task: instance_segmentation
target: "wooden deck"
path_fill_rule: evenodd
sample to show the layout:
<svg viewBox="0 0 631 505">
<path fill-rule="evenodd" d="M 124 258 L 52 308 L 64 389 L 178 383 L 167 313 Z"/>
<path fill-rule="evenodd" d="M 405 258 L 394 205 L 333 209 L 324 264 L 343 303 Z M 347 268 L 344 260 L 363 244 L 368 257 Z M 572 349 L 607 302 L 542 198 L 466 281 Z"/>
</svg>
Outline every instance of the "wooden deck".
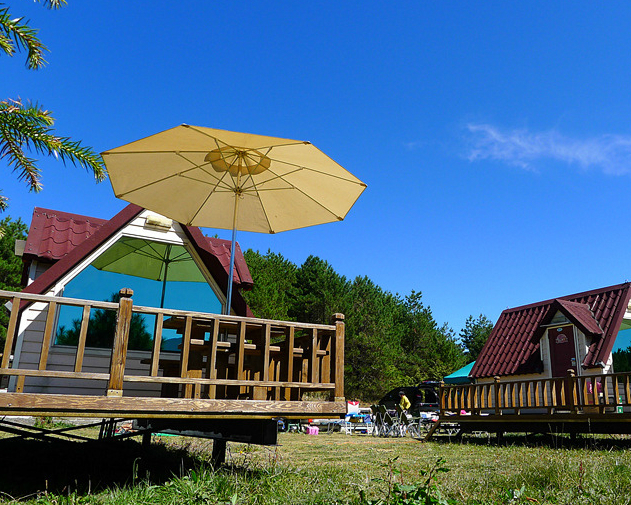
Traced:
<svg viewBox="0 0 631 505">
<path fill-rule="evenodd" d="M 592 433 L 631 434 L 631 373 L 577 376 L 573 370 L 568 370 L 567 377 L 514 381 L 502 381 L 498 376 L 488 383 L 465 385 L 441 385 L 439 394 L 440 408 L 440 420 L 428 435 L 427 440 L 443 425 L 458 425 L 462 433 L 477 431 L 494 432 L 501 434 L 505 432 L 544 433 Z"/>
<path fill-rule="evenodd" d="M 344 316 L 336 313 L 330 326 L 135 306 L 131 290 L 123 289 L 119 303 L 113 303 L 0 291 L 0 301 L 12 303 L 8 331 L 0 368 L 0 375 L 12 378 L 8 392 L 0 394 L 0 416 L 19 415 L 70 417 L 201 419 L 248 419 L 341 417 L 345 412 L 343 373 L 344 353 Z M 91 371 L 89 348 L 85 345 L 93 310 L 116 311 L 116 325 L 107 373 Z M 82 315 L 79 336 L 72 364 L 49 363 L 55 343 L 58 310 L 63 306 L 79 307 Z M 147 351 L 144 359 L 145 373 L 130 373 L 126 368 L 132 314 L 155 315 L 155 333 L 152 351 Z M 21 321 L 26 304 L 36 304 L 45 321 L 38 350 L 39 358 L 37 365 L 22 366 L 9 358 L 19 354 L 20 333 L 25 331 L 28 321 Z M 166 326 L 175 329 L 182 335 L 182 344 L 178 353 L 161 350 L 163 330 Z M 55 394 L 55 380 L 65 385 L 60 391 L 72 391 L 73 380 L 92 384 L 92 390 L 102 394 Z M 151 385 L 157 394 L 143 396 L 129 395 L 133 385 Z M 30 392 L 29 380 L 47 383 L 47 393 Z"/>
</svg>

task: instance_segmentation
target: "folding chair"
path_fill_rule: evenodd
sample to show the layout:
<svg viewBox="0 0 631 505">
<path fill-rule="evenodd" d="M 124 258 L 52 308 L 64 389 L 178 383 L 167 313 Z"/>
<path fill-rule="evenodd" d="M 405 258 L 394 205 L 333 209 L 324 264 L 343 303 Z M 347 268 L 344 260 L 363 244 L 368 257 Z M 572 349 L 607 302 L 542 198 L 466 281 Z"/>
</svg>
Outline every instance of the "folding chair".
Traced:
<svg viewBox="0 0 631 505">
<path fill-rule="evenodd" d="M 400 436 L 399 426 L 398 420 L 390 415 L 384 405 L 380 405 L 379 410 L 383 420 L 383 430 L 380 436 Z"/>
<path fill-rule="evenodd" d="M 407 432 L 407 428 L 409 424 L 409 420 L 405 411 L 398 405 L 395 406 L 397 424 L 398 436 L 405 436 Z"/>
<path fill-rule="evenodd" d="M 373 424 L 372 435 L 375 436 L 382 436 L 384 429 L 384 424 L 383 417 L 380 410 L 378 405 L 371 405 L 371 411 Z"/>
<path fill-rule="evenodd" d="M 416 420 L 407 416 L 405 412 L 400 411 L 399 416 L 399 429 L 402 437 L 408 434 L 414 438 L 421 438 L 420 428 L 418 422 L 421 419 Z"/>
</svg>

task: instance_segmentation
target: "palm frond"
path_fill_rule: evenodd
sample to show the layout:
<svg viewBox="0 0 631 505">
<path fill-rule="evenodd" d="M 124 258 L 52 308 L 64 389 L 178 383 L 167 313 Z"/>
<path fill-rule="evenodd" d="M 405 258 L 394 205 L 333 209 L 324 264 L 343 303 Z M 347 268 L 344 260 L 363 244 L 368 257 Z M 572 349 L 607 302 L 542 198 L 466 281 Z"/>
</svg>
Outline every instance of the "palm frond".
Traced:
<svg viewBox="0 0 631 505">
<path fill-rule="evenodd" d="M 25 105 L 19 100 L 0 101 L 0 159 L 6 159 L 8 165 L 14 172 L 18 172 L 18 179 L 26 181 L 31 191 L 39 191 L 41 187 L 41 174 L 36 165 L 36 161 L 28 156 L 25 152 L 30 151 L 45 155 L 54 156 L 65 164 L 69 162 L 76 166 L 81 166 L 93 173 L 98 182 L 106 177 L 106 172 L 101 157 L 90 148 L 68 138 L 55 135 L 52 128 L 54 121 L 50 112 L 43 109 L 38 105 L 29 103 Z"/>
<path fill-rule="evenodd" d="M 48 50 L 41 41 L 37 37 L 38 30 L 32 28 L 27 24 L 22 22 L 24 18 L 19 18 L 11 19 L 8 8 L 0 8 L 0 34 L 4 41 L 2 48 L 6 54 L 13 55 L 16 50 L 27 50 L 27 55 L 26 64 L 29 69 L 36 69 L 42 67 L 46 62 L 43 55 Z"/>
<path fill-rule="evenodd" d="M 66 0 L 44 0 L 43 2 L 44 6 L 50 9 L 58 9 L 62 7 L 67 4 Z"/>
</svg>

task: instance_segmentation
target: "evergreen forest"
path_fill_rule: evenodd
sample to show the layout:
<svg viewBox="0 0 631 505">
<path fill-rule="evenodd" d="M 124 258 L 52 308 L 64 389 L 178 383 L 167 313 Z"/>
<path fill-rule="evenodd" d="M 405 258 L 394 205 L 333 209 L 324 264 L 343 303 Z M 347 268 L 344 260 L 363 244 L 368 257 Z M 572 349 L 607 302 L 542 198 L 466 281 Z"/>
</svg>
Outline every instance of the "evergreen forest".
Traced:
<svg viewBox="0 0 631 505">
<path fill-rule="evenodd" d="M 254 290 L 242 293 L 255 316 L 265 318 L 327 324 L 334 313 L 345 313 L 346 330 L 345 337 L 345 397 L 369 401 L 376 400 L 392 388 L 416 384 L 425 380 L 438 380 L 466 364 L 470 355 L 450 327 L 435 320 L 429 306 L 423 303 L 421 291 L 412 291 L 409 295 L 401 296 L 384 290 L 364 275 L 350 280 L 336 272 L 328 262 L 315 256 L 309 256 L 302 265 L 298 266 L 277 253 L 269 251 L 265 254 L 250 249 L 244 253 L 254 281 Z M 479 324 L 489 321 L 482 316 L 476 320 L 469 318 L 467 329 L 477 332 Z"/>
</svg>

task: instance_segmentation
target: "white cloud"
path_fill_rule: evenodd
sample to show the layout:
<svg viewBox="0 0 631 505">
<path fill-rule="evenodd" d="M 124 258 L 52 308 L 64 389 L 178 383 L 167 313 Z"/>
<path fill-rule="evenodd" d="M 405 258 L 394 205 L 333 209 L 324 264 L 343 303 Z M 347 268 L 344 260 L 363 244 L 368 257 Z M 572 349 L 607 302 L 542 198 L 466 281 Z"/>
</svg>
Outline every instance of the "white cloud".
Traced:
<svg viewBox="0 0 631 505">
<path fill-rule="evenodd" d="M 467 128 L 470 134 L 470 148 L 466 156 L 470 161 L 487 160 L 487 159 L 505 162 L 529 170 L 537 171 L 537 161 L 552 160 L 580 167 L 582 169 L 598 169 L 607 174 L 622 175 L 631 173 L 631 136 L 619 135 L 604 135 L 590 138 L 578 139 L 565 136 L 556 131 L 532 132 L 524 129 L 514 130 L 504 130 L 488 124 L 468 124 Z"/>
<path fill-rule="evenodd" d="M 416 141 L 404 142 L 403 144 L 406 149 L 412 151 L 413 151 L 420 148 L 426 144 L 426 143 L 427 142 L 418 140 Z"/>
</svg>

